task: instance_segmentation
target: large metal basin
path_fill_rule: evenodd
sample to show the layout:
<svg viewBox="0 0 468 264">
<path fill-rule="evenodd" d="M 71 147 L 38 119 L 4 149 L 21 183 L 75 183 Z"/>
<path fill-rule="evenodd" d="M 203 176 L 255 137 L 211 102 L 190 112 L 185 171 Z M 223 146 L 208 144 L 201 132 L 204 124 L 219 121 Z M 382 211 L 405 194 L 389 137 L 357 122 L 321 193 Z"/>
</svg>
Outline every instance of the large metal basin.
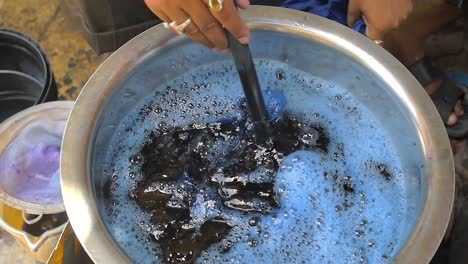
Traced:
<svg viewBox="0 0 468 264">
<path fill-rule="evenodd" d="M 423 89 L 402 64 L 383 49 L 361 35 L 331 21 L 301 12 L 271 7 L 252 7 L 243 14 L 253 32 L 251 47 L 256 58 L 267 58 L 286 62 L 293 67 L 327 80 L 331 80 L 347 89 L 379 119 L 395 144 L 403 166 L 403 172 L 414 187 L 408 195 L 409 203 L 420 216 L 407 226 L 408 241 L 393 261 L 397 263 L 427 263 L 435 253 L 445 233 L 451 213 L 454 193 L 454 175 L 453 160 L 447 135 L 440 117 L 430 99 Z M 126 263 L 130 261 L 109 234 L 100 216 L 102 179 L 92 174 L 94 167 L 99 165 L 117 125 L 136 104 L 160 85 L 199 65 L 227 59 L 229 55 L 212 52 L 192 42 L 183 36 L 176 36 L 161 26 L 156 26 L 135 38 L 112 55 L 94 74 L 79 97 L 69 120 L 63 145 L 61 169 L 64 201 L 73 228 L 84 247 L 96 263 Z"/>
</svg>

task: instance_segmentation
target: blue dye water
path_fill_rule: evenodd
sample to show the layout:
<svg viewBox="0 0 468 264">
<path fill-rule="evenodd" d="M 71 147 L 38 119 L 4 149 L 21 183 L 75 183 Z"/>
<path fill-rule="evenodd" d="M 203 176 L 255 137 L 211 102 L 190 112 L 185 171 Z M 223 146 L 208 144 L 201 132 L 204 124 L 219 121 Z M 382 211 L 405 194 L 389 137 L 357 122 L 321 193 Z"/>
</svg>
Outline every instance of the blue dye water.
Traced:
<svg viewBox="0 0 468 264">
<path fill-rule="evenodd" d="M 394 149 L 385 132 L 372 114 L 341 87 L 289 67 L 279 62 L 261 60 L 256 62 L 260 81 L 272 116 L 279 116 L 285 112 L 306 122 L 324 127 L 328 133 L 330 142 L 328 154 L 321 151 L 297 151 L 284 158 L 276 175 L 275 188 L 281 207 L 271 214 L 243 213 L 225 208 L 214 190 L 200 185 L 191 213 L 195 225 L 221 215 L 233 227 L 226 238 L 206 249 L 196 261 L 200 263 L 390 263 L 410 235 L 399 231 L 418 216 L 407 212 L 406 191 L 400 163 Z M 150 221 L 151 215 L 140 208 L 129 195 L 143 178 L 140 160 L 131 162 L 130 157 L 138 154 L 154 129 L 241 118 L 243 113 L 238 106 L 243 93 L 234 67 L 230 62 L 202 66 L 161 87 L 157 87 L 153 95 L 146 98 L 123 121 L 112 139 L 106 162 L 109 166 L 102 172 L 111 177 L 109 202 L 103 217 L 110 232 L 122 248 L 135 263 L 164 263 L 159 245 L 150 238 L 156 230 Z M 230 251 L 224 252 L 226 247 L 230 247 Z"/>
</svg>

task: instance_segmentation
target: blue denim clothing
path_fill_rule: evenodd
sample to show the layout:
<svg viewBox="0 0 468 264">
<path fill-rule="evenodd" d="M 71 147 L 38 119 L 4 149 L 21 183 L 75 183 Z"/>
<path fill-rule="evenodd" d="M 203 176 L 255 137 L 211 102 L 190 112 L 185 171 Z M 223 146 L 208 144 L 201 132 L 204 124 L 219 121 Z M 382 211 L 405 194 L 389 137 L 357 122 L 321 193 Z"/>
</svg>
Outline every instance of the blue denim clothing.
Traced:
<svg viewBox="0 0 468 264">
<path fill-rule="evenodd" d="M 347 18 L 348 0 L 287 0 L 283 3 L 283 7 L 299 10 L 307 12 L 327 18 L 347 26 Z M 365 35 L 366 29 L 366 25 L 362 18 L 354 25 L 353 29 Z"/>
</svg>

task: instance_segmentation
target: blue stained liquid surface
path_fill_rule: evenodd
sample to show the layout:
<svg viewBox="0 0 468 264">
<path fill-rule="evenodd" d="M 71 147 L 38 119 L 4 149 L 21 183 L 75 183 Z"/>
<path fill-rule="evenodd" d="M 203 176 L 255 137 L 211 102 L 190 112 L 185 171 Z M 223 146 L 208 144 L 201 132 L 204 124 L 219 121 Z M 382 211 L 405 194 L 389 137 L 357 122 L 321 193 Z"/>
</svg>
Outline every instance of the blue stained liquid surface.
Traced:
<svg viewBox="0 0 468 264">
<path fill-rule="evenodd" d="M 190 213 L 193 225 L 198 226 L 215 217 L 222 217 L 232 228 L 222 241 L 212 244 L 196 259 L 196 263 L 390 263 L 404 245 L 410 235 L 401 231 L 418 216 L 407 210 L 406 187 L 400 163 L 392 143 L 379 123 L 366 108 L 356 101 L 348 91 L 327 81 L 289 67 L 284 63 L 259 59 L 256 63 L 260 81 L 271 116 L 276 119 L 286 114 L 308 124 L 321 127 L 330 141 L 326 151 L 318 149 L 296 151 L 283 158 L 274 180 L 274 190 L 280 206 L 268 214 L 240 212 L 226 207 L 214 188 L 205 183 L 197 184 Z M 233 65 L 227 62 L 201 66 L 161 87 L 157 87 L 153 95 L 141 101 L 119 126 L 111 141 L 106 162 L 107 166 L 102 172 L 111 181 L 108 185 L 108 202 L 102 217 L 110 232 L 129 257 L 136 263 L 164 263 L 159 244 L 152 239 L 159 232 L 151 220 L 151 214 L 141 208 L 131 197 L 143 179 L 141 149 L 148 141 L 152 131 L 201 124 L 241 120 L 246 115 L 239 107 L 243 95 L 237 73 Z M 220 160 L 225 150 L 235 147 L 239 139 L 235 137 L 214 145 L 211 160 Z M 262 174 L 257 171 L 246 176 L 255 180 Z"/>
</svg>

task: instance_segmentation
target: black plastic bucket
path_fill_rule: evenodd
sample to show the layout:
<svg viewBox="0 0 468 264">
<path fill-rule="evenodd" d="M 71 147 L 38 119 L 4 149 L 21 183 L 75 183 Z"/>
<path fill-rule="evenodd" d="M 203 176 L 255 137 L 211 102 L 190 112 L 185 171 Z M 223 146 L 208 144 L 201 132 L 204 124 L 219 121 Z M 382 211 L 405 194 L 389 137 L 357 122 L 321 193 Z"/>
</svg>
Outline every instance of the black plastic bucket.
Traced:
<svg viewBox="0 0 468 264">
<path fill-rule="evenodd" d="M 57 100 L 57 88 L 50 63 L 43 48 L 36 41 L 21 33 L 5 29 L 0 29 L 0 122 L 14 114 L 29 107 L 40 103 Z"/>
<path fill-rule="evenodd" d="M 38 103 L 38 99 L 41 95 L 44 86 L 38 81 L 29 75 L 19 72 L 11 71 L 0 71 L 0 122 L 21 111 Z"/>
</svg>

